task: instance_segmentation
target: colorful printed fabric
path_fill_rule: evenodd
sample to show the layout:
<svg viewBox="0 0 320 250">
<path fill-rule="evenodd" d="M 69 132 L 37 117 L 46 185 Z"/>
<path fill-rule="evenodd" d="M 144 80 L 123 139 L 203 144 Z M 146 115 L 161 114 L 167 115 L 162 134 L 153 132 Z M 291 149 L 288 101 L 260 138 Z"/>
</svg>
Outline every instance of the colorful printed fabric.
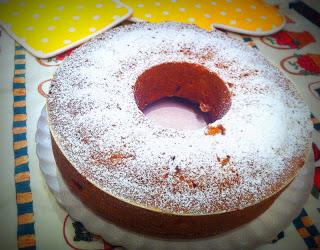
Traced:
<svg viewBox="0 0 320 250">
<path fill-rule="evenodd" d="M 13 120 L 13 127 L 12 131 L 13 135 L 13 146 L 15 162 L 15 177 L 14 175 L 16 190 L 16 197 L 18 221 L 17 238 L 18 248 L 26 250 L 36 249 L 33 206 L 33 200 L 30 185 L 30 173 L 28 164 L 29 164 L 27 137 L 27 121 L 25 76 L 26 70 L 25 51 L 23 47 L 16 43 L 15 48 L 15 52 L 14 61 L 15 65 L 13 83 L 13 113 L 14 111 Z"/>
<path fill-rule="evenodd" d="M 294 219 L 293 223 L 299 233 L 304 240 L 307 245 L 309 249 L 315 249 L 319 247 L 320 247 L 320 235 L 318 230 L 314 224 L 313 223 L 310 217 L 307 213 L 305 209 L 302 209 L 301 213 L 299 215 L 296 219 Z"/>
</svg>

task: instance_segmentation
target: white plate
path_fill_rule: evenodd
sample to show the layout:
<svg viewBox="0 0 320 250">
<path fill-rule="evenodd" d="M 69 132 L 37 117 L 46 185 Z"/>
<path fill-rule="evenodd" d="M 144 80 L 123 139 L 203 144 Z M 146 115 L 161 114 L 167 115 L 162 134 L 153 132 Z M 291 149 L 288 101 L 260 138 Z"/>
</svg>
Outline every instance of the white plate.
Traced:
<svg viewBox="0 0 320 250">
<path fill-rule="evenodd" d="M 159 250 L 166 249 L 238 249 L 246 249 L 255 248 L 259 246 L 270 242 L 281 231 L 287 227 L 300 212 L 310 193 L 314 171 L 312 153 L 307 162 L 293 182 L 289 186 L 272 205 L 267 211 L 252 221 L 238 228 L 219 235 L 214 237 L 198 240 L 164 240 L 158 239 L 128 231 L 108 222 L 95 214 L 82 204 L 82 202 L 70 192 L 61 177 L 57 169 L 52 151 L 50 134 L 47 124 L 47 114 L 44 106 L 39 119 L 36 134 L 36 147 L 40 168 L 45 178 L 48 185 L 58 201 L 74 219 L 79 221 L 91 232 L 99 235 L 112 244 L 123 246 L 128 249 L 155 249 Z"/>
</svg>

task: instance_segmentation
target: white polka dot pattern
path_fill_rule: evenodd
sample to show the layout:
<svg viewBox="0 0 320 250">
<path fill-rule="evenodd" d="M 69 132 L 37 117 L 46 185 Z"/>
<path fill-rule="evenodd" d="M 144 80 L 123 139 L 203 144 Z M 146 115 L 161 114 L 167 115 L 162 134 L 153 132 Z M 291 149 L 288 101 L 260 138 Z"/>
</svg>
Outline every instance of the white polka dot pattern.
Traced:
<svg viewBox="0 0 320 250">
<path fill-rule="evenodd" d="M 19 1 L 9 0 L 7 1 L 0 1 L 0 25 L 4 26 L 10 34 L 14 35 L 21 44 L 33 54 L 39 57 L 47 57 L 55 55 L 80 44 L 94 35 L 101 32 L 110 27 L 114 26 L 131 15 L 133 10 L 128 7 L 123 5 L 120 1 L 114 0 L 95 0 L 89 1 L 81 0 L 77 1 L 49 0 L 37 0 Z"/>
<path fill-rule="evenodd" d="M 212 29 L 212 27 L 218 27 L 248 34 L 263 35 L 281 29 L 285 22 L 285 19 L 279 14 L 277 9 L 258 0 L 218 0 L 214 1 L 200 0 L 195 1 L 185 0 L 180 0 L 176 1 L 170 0 L 144 1 L 140 0 L 123 0 L 124 3 L 130 6 L 134 9 L 134 18 L 145 20 L 149 22 L 176 21 L 195 24 L 206 29 Z"/>
</svg>

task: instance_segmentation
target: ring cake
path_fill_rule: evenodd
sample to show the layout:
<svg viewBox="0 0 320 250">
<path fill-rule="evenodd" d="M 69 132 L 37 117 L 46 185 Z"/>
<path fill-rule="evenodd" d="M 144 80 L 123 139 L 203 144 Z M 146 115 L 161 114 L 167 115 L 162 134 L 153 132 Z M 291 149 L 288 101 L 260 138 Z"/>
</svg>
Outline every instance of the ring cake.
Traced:
<svg viewBox="0 0 320 250">
<path fill-rule="evenodd" d="M 266 210 L 293 179 L 303 165 L 309 152 L 312 127 L 309 118 L 309 111 L 295 87 L 287 78 L 256 51 L 218 31 L 205 31 L 194 26 L 176 23 L 165 23 L 157 24 L 141 23 L 117 28 L 99 36 L 77 49 L 62 64 L 54 76 L 47 101 L 47 108 L 55 160 L 64 180 L 71 190 L 87 206 L 97 214 L 118 225 L 137 232 L 168 238 L 195 238 L 211 236 L 237 227 L 253 219 Z M 195 130 L 165 128 L 155 124 L 141 112 L 147 105 L 162 98 L 172 96 L 186 99 L 198 105 L 203 113 L 207 114 L 209 122 L 207 127 Z"/>
</svg>

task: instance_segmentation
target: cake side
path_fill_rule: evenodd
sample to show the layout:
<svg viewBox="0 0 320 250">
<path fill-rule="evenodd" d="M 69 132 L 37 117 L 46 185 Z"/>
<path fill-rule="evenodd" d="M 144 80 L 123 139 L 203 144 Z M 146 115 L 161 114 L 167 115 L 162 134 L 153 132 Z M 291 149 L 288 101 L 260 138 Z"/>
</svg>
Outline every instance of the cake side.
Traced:
<svg viewBox="0 0 320 250">
<path fill-rule="evenodd" d="M 89 181 L 75 169 L 62 153 L 56 143 L 54 138 L 51 135 L 52 147 L 57 166 L 64 180 L 71 192 L 77 196 L 82 202 L 86 206 L 98 215 L 114 224 L 138 233 L 150 235 L 156 237 L 178 239 L 188 239 L 203 238 L 216 235 L 238 227 L 254 219 L 268 209 L 284 189 L 260 203 L 241 210 L 218 214 L 204 215 L 186 216 L 161 212 L 140 207 L 133 202 L 125 201 L 120 200 L 98 188 Z"/>
</svg>

